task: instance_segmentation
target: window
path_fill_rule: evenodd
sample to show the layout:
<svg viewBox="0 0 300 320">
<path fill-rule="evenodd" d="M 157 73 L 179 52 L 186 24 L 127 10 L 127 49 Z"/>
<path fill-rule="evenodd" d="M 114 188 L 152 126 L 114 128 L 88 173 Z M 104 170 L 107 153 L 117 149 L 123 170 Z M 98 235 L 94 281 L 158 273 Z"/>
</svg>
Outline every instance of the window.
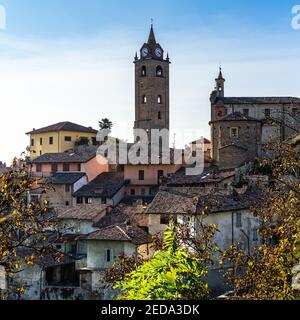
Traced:
<svg viewBox="0 0 300 320">
<path fill-rule="evenodd" d="M 144 181 L 144 177 L 145 175 L 144 170 L 140 170 L 139 173 L 139 179 L 140 181 Z"/>
<path fill-rule="evenodd" d="M 83 197 L 77 197 L 77 204 L 83 204 Z"/>
<path fill-rule="evenodd" d="M 145 95 L 144 94 L 142 100 L 143 104 L 146 104 L 147 102 L 147 96 Z"/>
<path fill-rule="evenodd" d="M 183 220 L 182 218 L 184 224 L 187 225 L 191 224 L 192 222 L 192 218 L 189 216 L 185 216 L 187 215 L 183 216 Z"/>
<path fill-rule="evenodd" d="M 146 66 L 142 66 L 141 72 L 141 76 L 144 77 L 148 74 L 147 73 Z"/>
<path fill-rule="evenodd" d="M 58 170 L 58 165 L 56 164 L 52 164 L 51 167 L 51 171 L 52 173 L 56 173 Z"/>
<path fill-rule="evenodd" d="M 39 153 L 40 157 L 42 155 L 42 151 L 40 151 Z"/>
<path fill-rule="evenodd" d="M 135 194 L 135 189 L 131 189 L 130 192 L 131 196 L 134 196 Z"/>
<path fill-rule="evenodd" d="M 40 138 L 40 145 L 43 145 L 43 138 Z"/>
<path fill-rule="evenodd" d="M 245 116 L 249 116 L 249 109 L 243 109 L 243 113 Z"/>
<path fill-rule="evenodd" d="M 157 99 L 157 103 L 160 104 L 162 104 L 162 96 L 160 95 L 158 95 Z"/>
<path fill-rule="evenodd" d="M 174 216 L 166 214 L 162 214 L 160 217 L 160 224 L 163 225 L 169 225 L 169 224 L 173 219 L 174 221 Z"/>
<path fill-rule="evenodd" d="M 31 146 L 34 146 L 34 139 L 32 137 L 31 142 Z"/>
<path fill-rule="evenodd" d="M 63 171 L 65 172 L 69 172 L 70 170 L 70 165 L 68 164 L 63 164 Z"/>
<path fill-rule="evenodd" d="M 265 109 L 265 117 L 270 117 L 271 114 L 271 110 L 269 109 Z"/>
<path fill-rule="evenodd" d="M 158 170 L 157 174 L 158 180 L 159 183 L 161 179 L 161 177 L 162 179 L 164 175 L 164 171 L 162 170 Z"/>
<path fill-rule="evenodd" d="M 81 170 L 81 164 L 78 164 L 77 167 L 77 171 L 80 172 Z"/>
<path fill-rule="evenodd" d="M 71 142 L 72 141 L 72 137 L 68 136 L 65 136 L 64 140 L 66 141 L 64 142 Z"/>
<path fill-rule="evenodd" d="M 92 198 L 90 198 L 86 197 L 85 199 L 85 203 L 88 204 L 92 204 Z"/>
<path fill-rule="evenodd" d="M 112 250 L 111 249 L 107 249 L 106 252 L 106 262 L 111 262 L 112 260 Z"/>
<path fill-rule="evenodd" d="M 236 216 L 236 228 L 241 228 L 242 226 L 242 214 L 241 213 L 237 213 Z"/>
<path fill-rule="evenodd" d="M 52 145 L 53 145 L 53 137 L 49 137 L 49 144 Z"/>
<path fill-rule="evenodd" d="M 162 77 L 163 75 L 163 70 L 161 66 L 157 66 L 156 71 L 156 76 L 158 77 Z"/>
<path fill-rule="evenodd" d="M 106 197 L 102 197 L 101 200 L 101 204 L 107 204 L 107 198 Z"/>
<path fill-rule="evenodd" d="M 223 116 L 223 115 L 222 111 L 218 111 L 217 113 L 217 117 L 219 117 L 219 118 Z"/>
<path fill-rule="evenodd" d="M 141 189 L 141 194 L 142 196 L 146 195 L 146 191 L 143 187 L 143 189 Z"/>
<path fill-rule="evenodd" d="M 69 201 L 67 201 L 65 202 L 66 206 L 69 206 Z"/>
<path fill-rule="evenodd" d="M 158 113 L 158 120 L 161 120 L 162 119 L 160 110 Z"/>
<path fill-rule="evenodd" d="M 238 138 L 238 128 L 234 127 L 235 128 L 230 128 L 230 137 L 233 138 Z"/>
<path fill-rule="evenodd" d="M 36 172 L 42 172 L 42 164 L 37 164 L 36 167 Z"/>
<path fill-rule="evenodd" d="M 68 193 L 70 192 L 71 188 L 72 187 L 68 184 L 66 184 L 65 187 L 65 192 Z"/>
</svg>

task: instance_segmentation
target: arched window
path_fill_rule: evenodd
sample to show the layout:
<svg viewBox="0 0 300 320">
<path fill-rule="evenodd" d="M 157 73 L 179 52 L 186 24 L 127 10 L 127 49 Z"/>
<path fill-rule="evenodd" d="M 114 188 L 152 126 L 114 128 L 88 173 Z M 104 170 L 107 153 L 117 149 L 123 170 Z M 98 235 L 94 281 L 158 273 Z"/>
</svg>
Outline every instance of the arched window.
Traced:
<svg viewBox="0 0 300 320">
<path fill-rule="evenodd" d="M 147 71 L 146 66 L 142 66 L 141 72 L 141 76 L 144 77 L 147 75 Z"/>
<path fill-rule="evenodd" d="M 163 77 L 163 70 L 161 66 L 157 66 L 156 71 L 156 76 L 159 77 Z"/>
<path fill-rule="evenodd" d="M 162 104 L 162 96 L 160 95 L 158 95 L 157 99 L 157 103 L 160 104 Z"/>
<path fill-rule="evenodd" d="M 147 96 L 145 95 L 144 94 L 142 100 L 143 104 L 146 104 L 147 102 Z"/>
<path fill-rule="evenodd" d="M 161 114 L 161 112 L 158 112 L 158 119 L 161 120 L 162 119 Z"/>
</svg>

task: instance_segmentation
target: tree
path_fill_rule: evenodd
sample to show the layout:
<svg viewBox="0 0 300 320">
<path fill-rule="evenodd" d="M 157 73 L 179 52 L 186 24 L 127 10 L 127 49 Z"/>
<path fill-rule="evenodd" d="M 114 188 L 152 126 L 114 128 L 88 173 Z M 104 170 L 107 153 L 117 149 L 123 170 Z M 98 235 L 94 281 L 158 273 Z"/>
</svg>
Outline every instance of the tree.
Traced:
<svg viewBox="0 0 300 320">
<path fill-rule="evenodd" d="M 54 231 L 49 232 L 46 230 L 54 230 L 56 226 L 55 221 L 52 220 L 49 214 L 48 204 L 46 200 L 43 203 L 33 202 L 28 203 L 27 198 L 29 191 L 35 188 L 41 187 L 39 181 L 32 178 L 30 173 L 27 168 L 24 161 L 14 161 L 12 169 L 8 172 L 0 175 L 0 266 L 4 267 L 7 274 L 11 274 L 21 271 L 23 265 L 33 265 L 37 259 L 42 259 L 50 256 L 58 260 L 60 259 L 60 254 L 53 250 L 52 245 L 58 238 Z M 41 191 L 43 194 L 47 191 L 45 186 Z M 20 288 L 20 292 L 24 289 Z"/>
<path fill-rule="evenodd" d="M 208 299 L 210 295 L 210 291 L 207 284 L 203 278 L 208 274 L 207 253 L 203 255 L 204 259 L 201 259 L 199 255 L 193 251 L 190 247 L 182 243 L 182 239 L 179 235 L 183 227 L 179 225 L 179 231 L 176 225 L 172 223 L 164 234 L 164 238 L 161 250 L 157 251 L 153 258 L 146 261 L 129 274 L 125 275 L 121 281 L 117 282 L 114 288 L 122 290 L 119 299 L 132 300 L 169 300 L 180 299 L 184 300 L 199 299 Z M 187 234 L 185 227 L 185 233 Z"/>
<path fill-rule="evenodd" d="M 109 132 L 110 132 L 113 126 L 113 122 L 111 122 L 108 118 L 104 118 L 100 121 L 99 122 L 99 126 L 100 130 L 109 130 Z"/>
<path fill-rule="evenodd" d="M 299 258 L 300 230 L 300 184 L 299 180 L 300 168 L 300 153 L 299 144 L 293 140 L 282 143 L 275 143 L 270 146 L 272 157 L 261 161 L 259 166 L 270 169 L 270 186 L 264 190 L 264 197 L 253 209 L 261 222 L 261 226 L 258 232 L 261 239 L 260 245 L 254 250 L 254 254 L 250 255 L 234 246 L 225 251 L 220 262 L 224 264 L 228 262 L 232 266 L 225 273 L 233 288 L 235 298 L 246 299 L 295 299 L 300 296 L 293 278 L 297 277 Z"/>
</svg>

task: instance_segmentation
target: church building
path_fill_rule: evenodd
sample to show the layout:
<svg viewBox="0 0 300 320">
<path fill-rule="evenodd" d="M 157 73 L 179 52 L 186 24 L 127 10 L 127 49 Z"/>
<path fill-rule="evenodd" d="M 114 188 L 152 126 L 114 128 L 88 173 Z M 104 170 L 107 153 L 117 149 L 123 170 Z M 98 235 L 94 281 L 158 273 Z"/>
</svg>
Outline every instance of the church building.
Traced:
<svg viewBox="0 0 300 320">
<path fill-rule="evenodd" d="M 212 157 L 215 163 L 221 167 L 227 167 L 236 168 L 252 160 L 256 157 L 260 157 L 264 146 L 273 141 L 282 141 L 287 139 L 294 134 L 300 129 L 300 98 L 290 97 L 225 97 L 225 79 L 220 68 L 219 76 L 215 79 L 216 87 L 212 93 L 210 98 L 211 104 L 211 121 Z"/>
</svg>

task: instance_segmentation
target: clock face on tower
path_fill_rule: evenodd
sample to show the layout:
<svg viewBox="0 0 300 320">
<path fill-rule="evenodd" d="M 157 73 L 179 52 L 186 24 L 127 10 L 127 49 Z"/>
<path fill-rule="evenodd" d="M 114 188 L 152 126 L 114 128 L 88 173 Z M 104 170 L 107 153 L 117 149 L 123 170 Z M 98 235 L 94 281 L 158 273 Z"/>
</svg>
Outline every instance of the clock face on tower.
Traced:
<svg viewBox="0 0 300 320">
<path fill-rule="evenodd" d="M 145 48 L 142 49 L 142 56 L 145 57 L 147 56 L 149 52 L 148 50 L 149 49 L 145 47 Z"/>
<path fill-rule="evenodd" d="M 155 55 L 160 58 L 161 56 L 162 58 L 162 50 L 159 48 L 158 47 L 155 51 Z"/>
</svg>

